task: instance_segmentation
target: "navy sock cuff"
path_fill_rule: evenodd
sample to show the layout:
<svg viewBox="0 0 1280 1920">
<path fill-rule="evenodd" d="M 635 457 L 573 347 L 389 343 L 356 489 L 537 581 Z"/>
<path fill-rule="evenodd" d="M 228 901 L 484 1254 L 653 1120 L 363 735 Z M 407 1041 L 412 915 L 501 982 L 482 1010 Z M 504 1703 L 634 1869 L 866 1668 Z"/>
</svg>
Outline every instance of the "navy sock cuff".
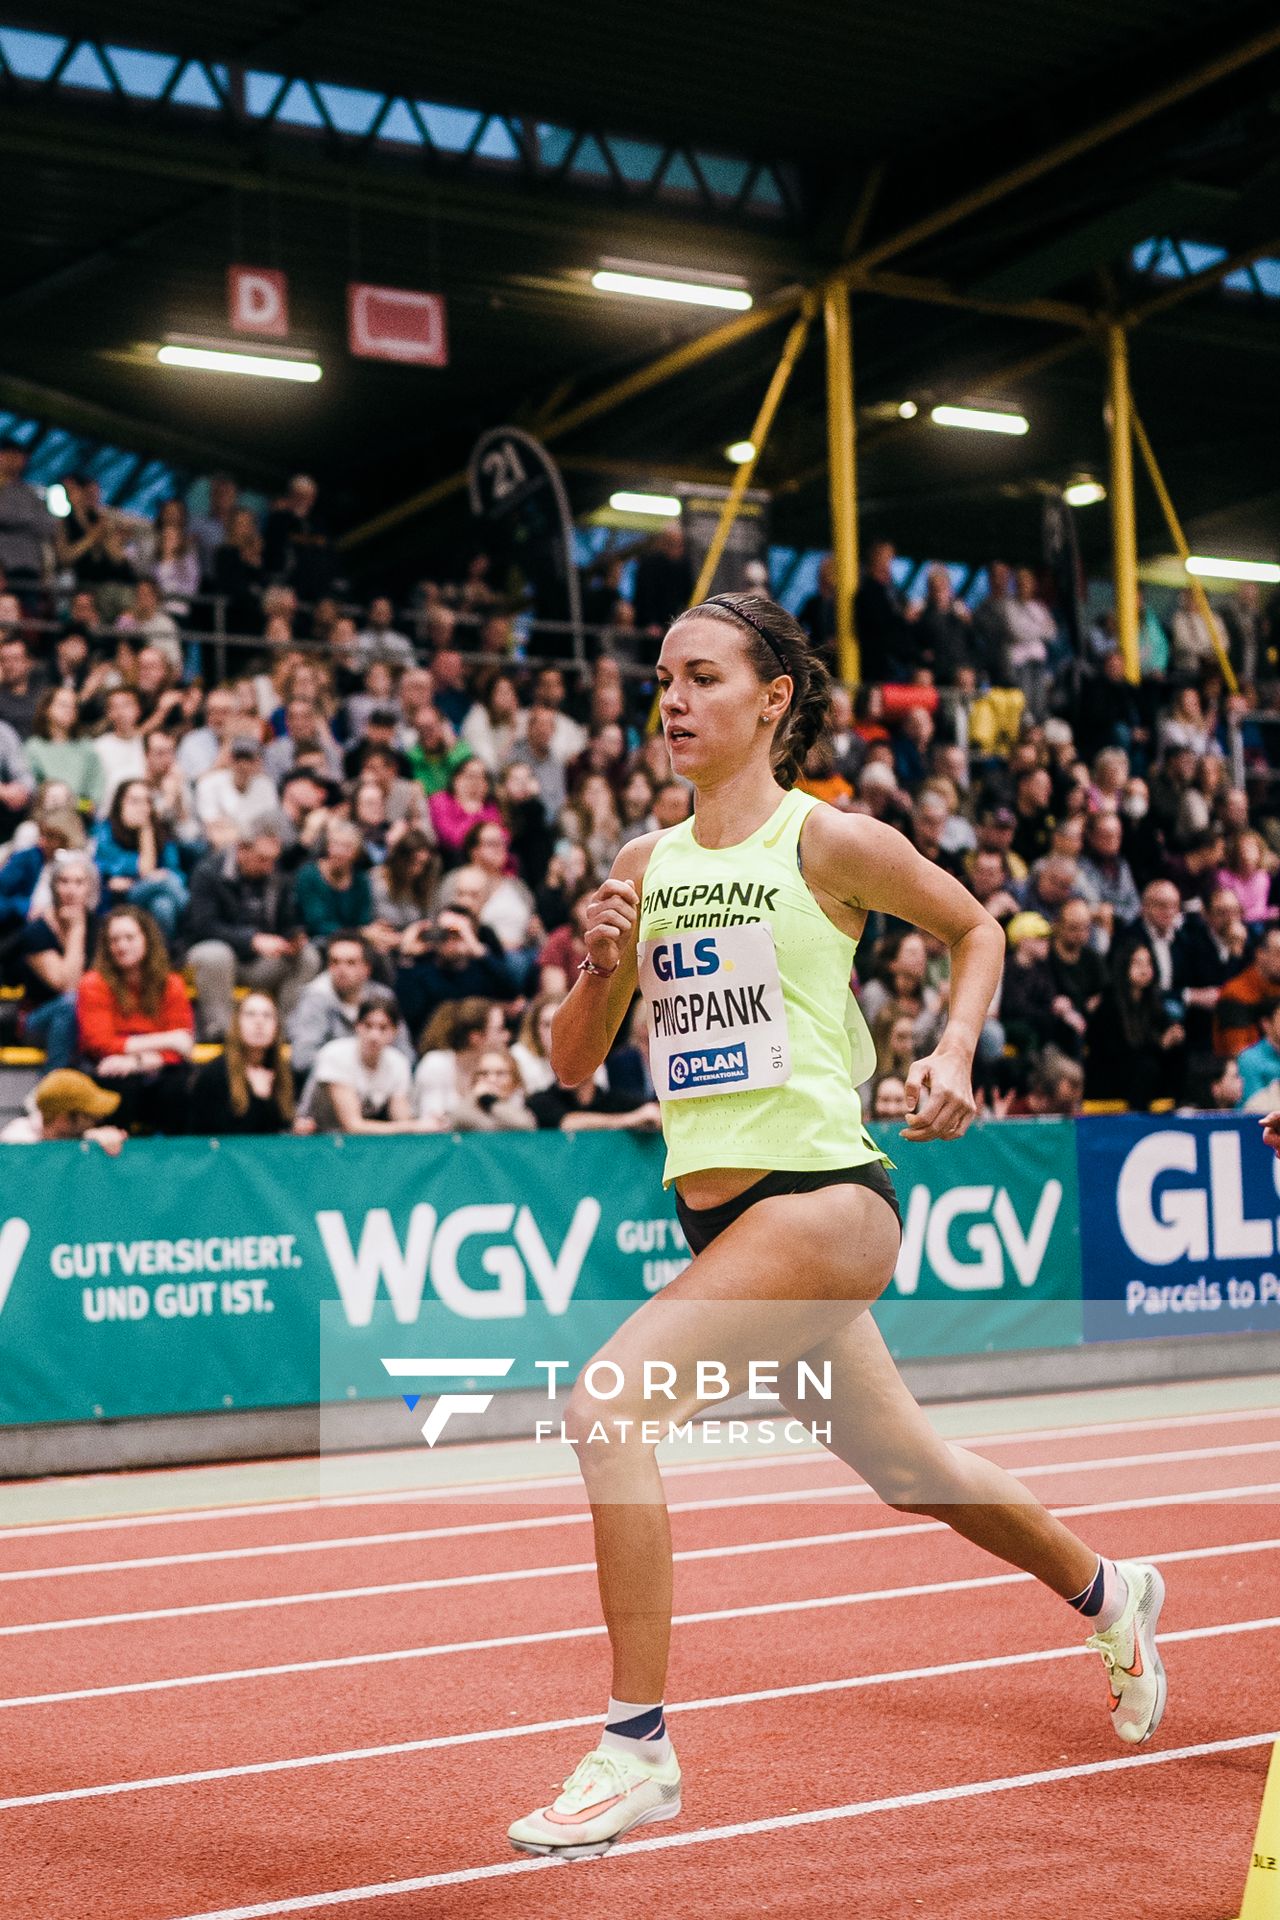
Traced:
<svg viewBox="0 0 1280 1920">
<path fill-rule="evenodd" d="M 1105 1572 L 1103 1563 L 1100 1557 L 1097 1571 L 1091 1584 L 1079 1594 L 1071 1598 L 1068 1603 L 1085 1617 L 1092 1617 L 1098 1614 L 1102 1606 L 1105 1581 Z"/>
<path fill-rule="evenodd" d="M 606 1725 L 606 1731 L 619 1737 L 636 1740 L 655 1739 L 661 1738 L 665 1731 L 663 1704 L 658 1705 L 627 1720 Z"/>
</svg>

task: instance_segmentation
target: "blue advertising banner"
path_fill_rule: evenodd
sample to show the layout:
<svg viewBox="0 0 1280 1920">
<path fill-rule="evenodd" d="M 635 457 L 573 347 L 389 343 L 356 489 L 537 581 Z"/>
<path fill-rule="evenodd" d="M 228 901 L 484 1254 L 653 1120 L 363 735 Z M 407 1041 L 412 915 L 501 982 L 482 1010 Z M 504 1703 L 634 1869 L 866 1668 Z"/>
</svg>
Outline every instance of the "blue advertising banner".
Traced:
<svg viewBox="0 0 1280 1920">
<path fill-rule="evenodd" d="M 1263 1145 L 1257 1117 L 1155 1118 L 1144 1116 L 1093 1119 L 1076 1127 L 1080 1190 L 1084 1333 L 1087 1342 L 1215 1333 L 1280 1330 L 1280 1163 Z"/>
</svg>

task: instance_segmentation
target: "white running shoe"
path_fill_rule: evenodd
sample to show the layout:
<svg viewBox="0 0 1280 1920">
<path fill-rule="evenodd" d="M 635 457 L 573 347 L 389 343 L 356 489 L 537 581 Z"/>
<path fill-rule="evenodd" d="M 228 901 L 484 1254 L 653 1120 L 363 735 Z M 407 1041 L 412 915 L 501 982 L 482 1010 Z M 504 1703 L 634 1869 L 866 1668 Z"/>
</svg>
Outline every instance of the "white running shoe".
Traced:
<svg viewBox="0 0 1280 1920">
<path fill-rule="evenodd" d="M 650 1762 L 616 1750 L 600 1748 L 586 1755 L 563 1785 L 563 1790 L 553 1803 L 517 1821 L 507 1830 L 514 1847 L 527 1852 L 573 1860 L 601 1855 L 632 1829 L 644 1823 L 673 1818 L 681 1812 L 681 1772 L 673 1750 L 664 1762 Z"/>
<path fill-rule="evenodd" d="M 1149 1740 L 1160 1724 L 1166 1704 L 1167 1684 L 1165 1670 L 1156 1645 L 1155 1630 L 1166 1592 L 1161 1574 L 1151 1564 L 1119 1561 L 1115 1565 L 1127 1584 L 1128 1596 L 1123 1613 L 1110 1629 L 1090 1635 L 1085 1645 L 1101 1654 L 1108 1674 L 1110 1715 L 1117 1737 L 1130 1745 Z"/>
</svg>

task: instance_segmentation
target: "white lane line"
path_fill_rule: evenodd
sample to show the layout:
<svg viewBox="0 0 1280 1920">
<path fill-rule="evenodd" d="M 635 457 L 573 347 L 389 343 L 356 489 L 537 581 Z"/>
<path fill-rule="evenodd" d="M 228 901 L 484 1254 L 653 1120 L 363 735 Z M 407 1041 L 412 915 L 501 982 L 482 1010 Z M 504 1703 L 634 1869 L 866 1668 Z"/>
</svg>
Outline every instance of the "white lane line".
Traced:
<svg viewBox="0 0 1280 1920">
<path fill-rule="evenodd" d="M 571 1563 L 559 1563 L 335 1589 L 321 1589 L 281 1595 L 269 1595 L 4 1625 L 0 1627 L 0 1638 L 102 1626 L 275 1609 L 349 1600 L 516 1583 L 596 1572 L 595 1559 Z M 1121 1511 L 1145 1511 L 1159 1507 L 1191 1505 L 1261 1493 L 1280 1493 L 1280 1481 L 1252 1487 L 1202 1490 L 1131 1500 L 1057 1509 L 1062 1517 Z M 861 1530 L 681 1550 L 672 1555 L 675 1561 L 730 1558 L 785 1550 L 791 1547 L 840 1544 L 868 1536 Z M 943 1530 L 944 1522 L 915 1522 L 904 1531 Z"/>
<path fill-rule="evenodd" d="M 1145 1751 L 1108 1760 L 972 1782 L 862 1802 L 656 1836 L 618 1844 L 602 1859 L 612 1861 L 641 1853 L 656 1852 L 913 1809 L 1136 1769 L 1270 1746 L 1280 1737 L 1278 1730 L 1167 1750 Z M 386 1883 L 380 1883 L 183 1916 L 180 1920 L 276 1920 L 276 1917 L 551 1869 L 558 1870 L 565 1864 L 550 1858 L 525 1858 Z"/>
<path fill-rule="evenodd" d="M 385 1490 L 358 1495 L 334 1495 L 155 1511 L 57 1522 L 39 1522 L 0 1528 L 0 1540 L 81 1533 L 362 1507 L 413 1505 L 458 1498 L 478 1500 L 505 1492 L 529 1493 L 538 1489 L 581 1488 L 581 1477 L 576 1474 L 493 1481 L 478 1480 L 434 1489 Z M 1280 1420 L 1280 1407 L 1256 1408 L 971 1436 L 946 1436 L 967 1447 L 1021 1445 L 1131 1433 L 1190 1430 L 1221 1425 Z M 781 1454 L 762 1454 L 739 1460 L 664 1465 L 664 1477 L 775 1467 L 810 1466 L 829 1457 L 822 1447 L 807 1447 Z"/>
<path fill-rule="evenodd" d="M 119 1796 L 266 1774 L 297 1771 L 565 1731 L 599 1725 L 600 1711 L 590 1714 L 284 1759 L 77 1787 L 0 1800 L 0 1811 Z M 1014 1666 L 1075 1658 L 1092 1652 L 1082 1641 L 1070 1646 L 945 1663 L 723 1695 L 665 1705 L 667 1715 L 680 1714 L 938 1679 Z M 1273 1631 L 1280 1627 L 1280 1615 L 1266 1618 L 1200 1627 L 1160 1635 L 1161 1646 L 1238 1633 Z"/>
<path fill-rule="evenodd" d="M 530 1580 L 580 1575 L 597 1571 L 594 1560 L 450 1576 L 227 1600 L 4 1625 L 0 1627 L 0 1637 L 252 1611 L 481 1586 L 498 1586 Z M 1061 1517 L 1184 1506 L 1257 1494 L 1280 1493 L 1280 1481 L 1257 1486 L 1194 1491 L 1154 1497 L 1055 1509 Z M 675 1561 L 733 1558 L 751 1554 L 781 1551 L 794 1546 L 832 1545 L 867 1537 L 863 1530 L 681 1550 L 672 1556 Z M 914 1522 L 901 1531 L 920 1532 L 945 1529 L 945 1522 Z"/>
<path fill-rule="evenodd" d="M 98 1562 L 76 1563 L 0 1571 L 0 1584 L 266 1558 L 305 1553 L 352 1550 L 589 1523 L 592 1515 L 589 1511 L 353 1536 L 340 1536 Z M 1063 1463 L 1038 1463 L 1009 1467 L 1008 1472 L 1022 1479 L 1122 1470 L 1167 1463 L 1179 1464 L 1280 1452 L 1280 1440 L 1264 1442 L 1090 1459 Z M 865 1483 L 855 1480 L 825 1486 L 670 1503 L 670 1513 L 702 1512 L 866 1496 L 873 1492 Z M 861 1537 L 834 1535 L 834 1539 Z"/>
<path fill-rule="evenodd" d="M 605 1633 L 602 1624 L 430 1645 L 423 1647 L 291 1663 L 254 1669 L 221 1671 L 211 1674 L 118 1684 L 114 1686 L 0 1700 L 0 1708 L 112 1696 L 340 1668 L 593 1637 Z M 795 1612 L 960 1591 L 967 1591 L 1031 1581 L 1030 1574 L 1014 1573 L 769 1603 L 673 1616 L 673 1624 L 687 1624 Z M 1232 1557 L 1280 1549 L 1279 1538 L 1145 1554 L 1146 1559 L 1157 1562 Z M 5 1633 L 56 1630 L 68 1625 L 105 1623 L 90 1621 L 41 1623 L 29 1627 L 0 1629 Z M 132 1616 L 105 1616 L 106 1623 Z"/>
</svg>

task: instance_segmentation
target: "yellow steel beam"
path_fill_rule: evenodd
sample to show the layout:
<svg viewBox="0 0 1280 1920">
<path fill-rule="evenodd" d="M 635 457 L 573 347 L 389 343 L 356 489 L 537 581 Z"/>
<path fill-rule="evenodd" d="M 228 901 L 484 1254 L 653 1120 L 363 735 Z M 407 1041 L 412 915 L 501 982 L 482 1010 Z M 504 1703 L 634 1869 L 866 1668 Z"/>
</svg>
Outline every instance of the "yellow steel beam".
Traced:
<svg viewBox="0 0 1280 1920">
<path fill-rule="evenodd" d="M 1131 408 L 1132 429 L 1176 549 L 1185 571 L 1190 551 L 1183 529 L 1144 427 L 1135 409 Z M 1218 637 L 1217 623 L 1201 579 L 1188 571 L 1187 581 L 1194 603 L 1209 632 L 1227 688 L 1232 693 L 1238 692 L 1238 683 L 1230 660 Z"/>
<path fill-rule="evenodd" d="M 1199 68 L 990 181 L 869 248 L 848 271 L 870 268 L 901 254 L 1041 178 L 1280 48 L 1280 23 Z"/>
<path fill-rule="evenodd" d="M 852 687 L 860 681 L 860 660 L 853 620 L 853 602 L 858 576 L 858 546 L 855 418 L 850 297 L 847 286 L 829 286 L 824 295 L 824 320 L 826 343 L 828 465 L 835 578 L 837 660 L 840 679 Z"/>
<path fill-rule="evenodd" d="M 1087 309 L 1070 302 L 1039 298 L 1009 301 L 985 298 L 956 289 L 935 278 L 877 270 L 865 270 L 848 282 L 857 289 L 888 297 L 926 304 L 945 306 L 983 314 L 1036 321 L 1088 330 L 1097 324 L 1097 316 Z"/>
<path fill-rule="evenodd" d="M 1111 513 L 1116 633 L 1129 681 L 1136 684 L 1140 678 L 1138 578 L 1132 454 L 1132 412 L 1128 373 L 1127 339 L 1123 326 L 1114 321 L 1107 329 L 1107 342 L 1111 460 L 1109 499 Z"/>
<path fill-rule="evenodd" d="M 808 300 L 792 326 L 749 435 L 754 451 L 750 460 L 737 468 L 694 588 L 691 604 L 697 604 L 707 596 L 743 498 L 749 488 L 789 379 L 806 343 L 813 315 L 813 305 Z"/>
</svg>

